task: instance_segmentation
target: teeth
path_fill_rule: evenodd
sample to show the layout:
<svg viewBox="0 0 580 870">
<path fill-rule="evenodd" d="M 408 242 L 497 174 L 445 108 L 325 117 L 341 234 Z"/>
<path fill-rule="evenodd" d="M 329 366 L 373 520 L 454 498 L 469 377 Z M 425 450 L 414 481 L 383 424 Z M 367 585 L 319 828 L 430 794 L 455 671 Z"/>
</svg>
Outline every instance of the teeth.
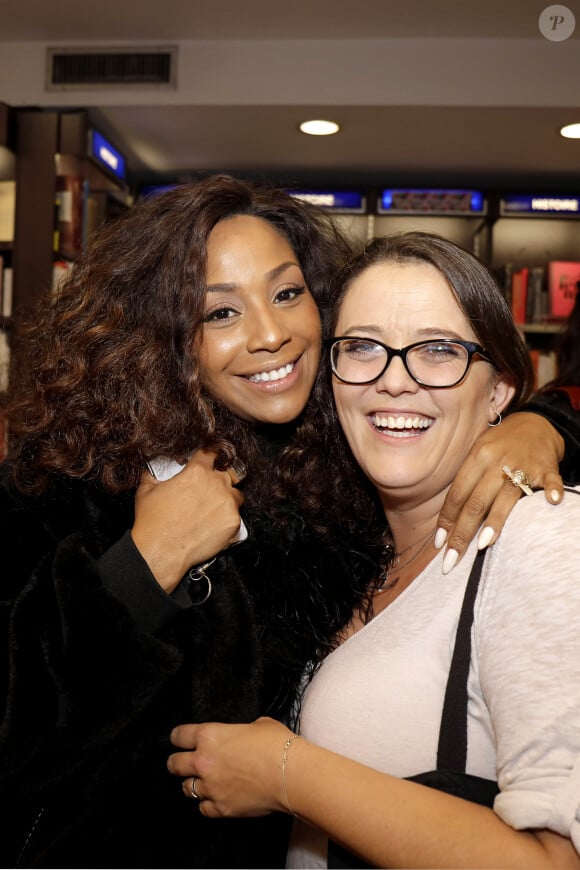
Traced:
<svg viewBox="0 0 580 870">
<path fill-rule="evenodd" d="M 375 414 L 372 418 L 372 422 L 375 427 L 383 429 L 398 430 L 409 429 L 425 429 L 430 427 L 432 423 L 431 419 L 417 416 L 411 417 L 399 416 L 395 417 L 390 415 L 386 416 Z"/>
<path fill-rule="evenodd" d="M 290 363 L 278 369 L 267 372 L 262 372 L 251 375 L 248 379 L 252 382 L 267 382 L 276 381 L 285 377 L 293 371 L 294 367 L 294 363 Z"/>
</svg>

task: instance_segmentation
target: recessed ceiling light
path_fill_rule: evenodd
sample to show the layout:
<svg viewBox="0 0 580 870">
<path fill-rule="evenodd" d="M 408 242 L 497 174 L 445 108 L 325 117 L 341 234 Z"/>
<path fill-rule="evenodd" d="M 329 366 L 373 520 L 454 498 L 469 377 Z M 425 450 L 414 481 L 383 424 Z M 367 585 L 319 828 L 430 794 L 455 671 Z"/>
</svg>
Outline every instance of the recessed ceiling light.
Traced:
<svg viewBox="0 0 580 870">
<path fill-rule="evenodd" d="M 300 130 L 305 134 L 321 136 L 334 134 L 338 132 L 340 128 L 338 124 L 332 121 L 322 120 L 319 119 L 306 121 L 300 124 Z"/>
<path fill-rule="evenodd" d="M 575 123 L 564 126 L 560 129 L 560 133 L 563 137 L 576 139 L 580 138 L 580 123 Z"/>
</svg>

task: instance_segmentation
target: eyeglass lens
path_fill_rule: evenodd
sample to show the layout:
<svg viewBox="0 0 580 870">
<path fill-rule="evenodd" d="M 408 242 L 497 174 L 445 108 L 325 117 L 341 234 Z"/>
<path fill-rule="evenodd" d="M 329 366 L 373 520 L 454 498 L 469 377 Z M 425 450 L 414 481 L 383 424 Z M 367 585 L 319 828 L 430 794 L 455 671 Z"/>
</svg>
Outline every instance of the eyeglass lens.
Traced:
<svg viewBox="0 0 580 870">
<path fill-rule="evenodd" d="M 426 386 L 439 387 L 450 386 L 461 380 L 465 374 L 469 363 L 469 353 L 463 345 L 447 342 L 424 342 L 406 351 L 406 368 L 412 378 Z M 361 339 L 343 339 L 332 346 L 332 365 L 337 377 L 352 383 L 368 383 L 379 378 L 394 357 L 381 345 L 371 340 Z"/>
</svg>

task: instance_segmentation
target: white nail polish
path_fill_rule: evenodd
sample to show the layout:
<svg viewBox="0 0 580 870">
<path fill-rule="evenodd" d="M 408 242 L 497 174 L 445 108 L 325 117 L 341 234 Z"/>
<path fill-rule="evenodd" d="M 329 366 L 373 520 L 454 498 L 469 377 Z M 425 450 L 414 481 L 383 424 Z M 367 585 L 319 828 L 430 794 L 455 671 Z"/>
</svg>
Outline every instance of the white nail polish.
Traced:
<svg viewBox="0 0 580 870">
<path fill-rule="evenodd" d="M 553 502 L 559 502 L 560 500 L 560 495 L 559 491 L 555 490 L 552 490 L 550 494 Z"/>
<path fill-rule="evenodd" d="M 446 553 L 443 562 L 442 570 L 443 574 L 449 573 L 455 566 L 457 562 L 458 558 L 458 552 L 453 549 L 449 549 Z"/>
<path fill-rule="evenodd" d="M 443 528 L 438 528 L 434 540 L 434 545 L 436 549 L 440 549 L 446 541 L 448 532 Z"/>
<path fill-rule="evenodd" d="M 486 548 L 490 543 L 494 535 L 494 529 L 489 526 L 485 526 L 482 530 L 478 538 L 477 545 L 479 550 Z"/>
</svg>

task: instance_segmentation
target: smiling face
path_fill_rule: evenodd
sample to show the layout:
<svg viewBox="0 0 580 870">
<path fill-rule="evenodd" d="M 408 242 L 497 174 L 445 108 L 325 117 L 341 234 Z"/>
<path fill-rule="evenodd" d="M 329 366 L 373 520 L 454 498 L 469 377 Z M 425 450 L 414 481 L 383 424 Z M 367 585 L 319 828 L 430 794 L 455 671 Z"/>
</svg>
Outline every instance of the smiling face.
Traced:
<svg viewBox="0 0 580 870">
<path fill-rule="evenodd" d="M 429 389 L 416 384 L 406 370 L 400 358 L 393 358 L 387 369 L 375 383 L 362 386 L 345 385 L 333 377 L 333 391 L 340 421 L 355 457 L 362 469 L 379 490 L 385 508 L 396 505 L 413 506 L 431 500 L 442 503 L 446 491 L 474 441 L 510 400 L 513 390 L 489 363 L 475 355 L 465 378 L 455 388 Z M 474 341 L 478 339 L 445 279 L 433 265 L 422 262 L 382 262 L 370 266 L 353 280 L 342 302 L 335 331 L 336 335 L 375 338 L 394 348 L 400 348 L 421 340 L 436 338 L 451 338 Z"/>
<path fill-rule="evenodd" d="M 317 306 L 307 287 L 295 253 L 286 239 L 265 220 L 251 216 L 239 215 L 219 222 L 209 235 L 207 247 L 207 289 L 200 356 L 203 383 L 209 392 L 241 418 L 260 423 L 288 423 L 302 412 L 310 395 L 320 360 L 321 323 Z"/>
</svg>

